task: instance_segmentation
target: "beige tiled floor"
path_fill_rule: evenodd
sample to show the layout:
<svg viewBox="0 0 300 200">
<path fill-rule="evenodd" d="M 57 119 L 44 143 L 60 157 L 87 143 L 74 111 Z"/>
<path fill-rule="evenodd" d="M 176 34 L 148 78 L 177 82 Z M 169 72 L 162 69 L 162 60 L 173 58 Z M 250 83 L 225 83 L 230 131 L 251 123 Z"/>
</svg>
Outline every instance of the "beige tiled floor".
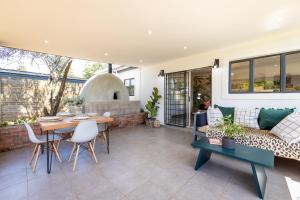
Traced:
<svg viewBox="0 0 300 200">
<path fill-rule="evenodd" d="M 198 152 L 190 147 L 192 138 L 190 132 L 185 129 L 178 129 L 165 127 L 154 129 L 142 126 L 138 127 L 113 130 L 111 136 L 111 154 L 107 155 L 103 144 L 97 143 L 96 151 L 99 163 L 95 164 L 86 151 L 81 153 L 79 159 L 76 172 L 72 172 L 72 163 L 68 163 L 67 159 L 71 149 L 71 144 L 63 143 L 60 149 L 64 162 L 60 164 L 54 160 L 52 172 L 49 176 L 46 172 L 46 158 L 43 154 L 38 163 L 37 173 L 33 174 L 27 164 L 32 148 L 21 149 L 0 154 L 0 199 L 56 199 L 80 199 L 134 200 L 141 200 L 145 199 L 154 200 L 166 200 L 223 199 L 258 199 L 252 177 L 250 167 L 245 163 L 215 155 L 197 172 L 193 170 L 195 158 Z M 285 175 L 300 183 L 300 162 L 282 159 L 276 159 L 276 166 L 274 170 L 267 170 L 268 181 L 265 199 L 291 199 L 285 179 Z"/>
</svg>

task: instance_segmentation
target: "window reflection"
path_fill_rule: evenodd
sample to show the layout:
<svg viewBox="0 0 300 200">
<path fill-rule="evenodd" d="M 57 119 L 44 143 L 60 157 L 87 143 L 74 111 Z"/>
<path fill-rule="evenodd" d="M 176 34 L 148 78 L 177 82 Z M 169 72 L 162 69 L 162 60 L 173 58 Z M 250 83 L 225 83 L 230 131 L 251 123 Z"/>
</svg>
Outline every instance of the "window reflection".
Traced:
<svg viewBox="0 0 300 200">
<path fill-rule="evenodd" d="M 250 62 L 248 61 L 243 61 L 245 62 L 232 63 L 231 66 L 231 75 L 230 73 L 231 79 L 231 92 L 249 92 L 249 68 Z"/>
<path fill-rule="evenodd" d="M 300 91 L 300 53 L 296 53 L 298 54 L 291 54 L 286 56 L 286 91 Z"/>
<path fill-rule="evenodd" d="M 254 60 L 254 92 L 280 92 L 280 57 L 279 55 L 277 56 L 273 56 L 255 59 Z"/>
</svg>

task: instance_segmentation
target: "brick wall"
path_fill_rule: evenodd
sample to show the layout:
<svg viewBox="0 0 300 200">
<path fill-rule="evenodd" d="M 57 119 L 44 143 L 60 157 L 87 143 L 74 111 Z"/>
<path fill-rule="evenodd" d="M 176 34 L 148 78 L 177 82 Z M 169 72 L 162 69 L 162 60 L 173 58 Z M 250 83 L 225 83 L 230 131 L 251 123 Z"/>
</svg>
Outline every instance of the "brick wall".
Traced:
<svg viewBox="0 0 300 200">
<path fill-rule="evenodd" d="M 14 120 L 23 116 L 36 116 L 41 115 L 45 103 L 48 99 L 47 95 L 46 97 L 48 86 L 46 88 L 47 80 L 42 80 L 30 79 L 11 77 L 0 77 L 0 121 Z M 63 96 L 69 96 L 78 95 L 83 84 L 81 83 L 67 82 L 65 91 Z"/>
<path fill-rule="evenodd" d="M 137 113 L 135 114 L 130 114 L 117 116 L 113 116 L 114 120 L 111 124 L 110 127 L 115 128 L 132 127 L 145 123 L 146 113 Z"/>
<path fill-rule="evenodd" d="M 31 144 L 28 138 L 28 135 L 26 130 L 24 126 L 22 125 L 18 125 L 16 126 L 12 126 L 0 128 L 0 152 L 25 147 L 30 145 Z M 145 113 L 138 113 L 134 114 L 125 115 L 117 116 L 113 116 L 114 120 L 114 122 L 110 124 L 111 129 L 112 128 L 120 128 L 133 127 L 145 123 L 145 119 L 146 115 Z M 32 125 L 33 131 L 34 129 L 35 134 L 40 135 L 41 131 L 39 125 L 35 124 L 36 125 Z"/>
<path fill-rule="evenodd" d="M 15 125 L 17 126 L 12 126 L 0 128 L 0 151 L 5 151 L 13 149 L 15 149 L 23 147 L 30 145 L 30 144 L 27 132 L 24 126 L 22 125 Z M 34 129 L 35 134 L 40 135 L 41 131 L 39 125 L 35 124 L 37 125 L 32 125 L 33 131 Z"/>
</svg>

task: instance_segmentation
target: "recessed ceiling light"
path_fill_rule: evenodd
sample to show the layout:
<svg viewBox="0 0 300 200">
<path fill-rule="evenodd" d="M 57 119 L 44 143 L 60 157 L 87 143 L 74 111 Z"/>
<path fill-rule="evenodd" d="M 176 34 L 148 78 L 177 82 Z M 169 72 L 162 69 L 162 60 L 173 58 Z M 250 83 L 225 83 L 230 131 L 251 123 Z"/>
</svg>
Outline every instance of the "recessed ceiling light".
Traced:
<svg viewBox="0 0 300 200">
<path fill-rule="evenodd" d="M 189 47 L 185 46 L 183 48 L 184 50 L 188 50 L 186 49 Z"/>
<path fill-rule="evenodd" d="M 108 56 L 108 53 L 106 52 L 105 51 L 104 56 Z"/>
<path fill-rule="evenodd" d="M 152 35 L 152 30 L 148 30 L 148 35 Z"/>
<path fill-rule="evenodd" d="M 143 62 L 142 58 L 141 60 L 139 60 L 140 63 L 144 63 Z"/>
<path fill-rule="evenodd" d="M 47 44 L 49 43 L 48 40 L 44 40 L 44 43 Z"/>
</svg>

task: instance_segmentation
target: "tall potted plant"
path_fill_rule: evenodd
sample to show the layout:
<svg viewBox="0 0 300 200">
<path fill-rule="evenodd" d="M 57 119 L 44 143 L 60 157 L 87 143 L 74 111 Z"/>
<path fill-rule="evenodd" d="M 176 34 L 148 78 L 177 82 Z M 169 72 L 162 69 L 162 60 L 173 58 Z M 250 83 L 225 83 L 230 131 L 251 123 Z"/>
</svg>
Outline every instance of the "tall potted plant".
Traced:
<svg viewBox="0 0 300 200">
<path fill-rule="evenodd" d="M 148 117 L 146 122 L 147 124 L 148 125 L 152 127 L 159 127 L 160 125 L 160 124 L 159 120 L 156 119 L 159 107 L 158 105 L 159 103 L 159 99 L 161 99 L 161 95 L 159 95 L 159 92 L 157 87 L 154 87 L 152 92 L 152 96 L 150 96 L 150 100 L 148 100 L 146 105 L 145 106 L 148 112 Z"/>
<path fill-rule="evenodd" d="M 220 123 L 219 127 L 222 128 L 223 131 L 225 135 L 222 139 L 222 147 L 224 148 L 231 149 L 235 149 L 235 145 L 236 143 L 235 138 L 238 137 L 243 137 L 245 132 L 245 130 L 243 126 L 236 124 L 231 120 L 231 115 L 223 117 L 220 121 Z"/>
</svg>

